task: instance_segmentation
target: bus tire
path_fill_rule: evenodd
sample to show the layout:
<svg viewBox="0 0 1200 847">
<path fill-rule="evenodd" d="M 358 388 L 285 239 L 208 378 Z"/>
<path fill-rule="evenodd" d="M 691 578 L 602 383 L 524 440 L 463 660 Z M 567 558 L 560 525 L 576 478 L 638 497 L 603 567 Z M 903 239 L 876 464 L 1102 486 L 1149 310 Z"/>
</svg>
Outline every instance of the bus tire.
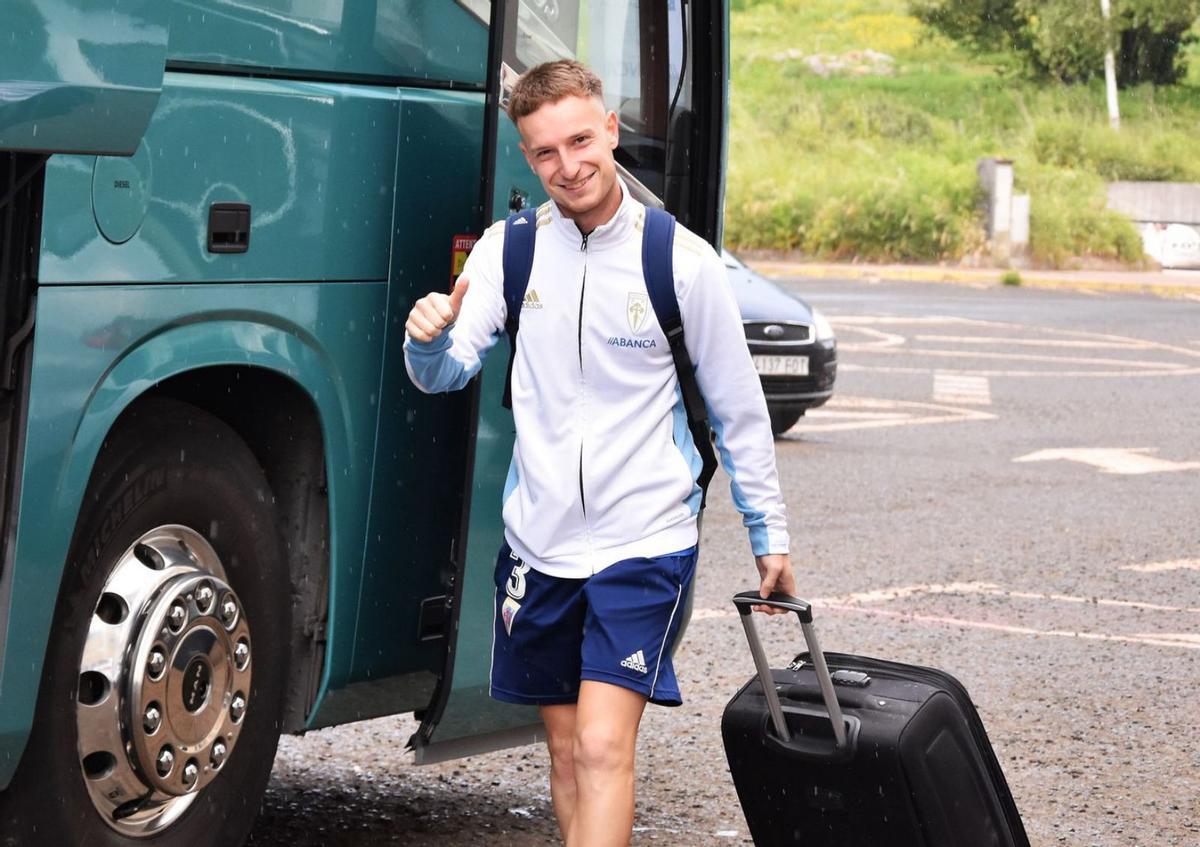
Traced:
<svg viewBox="0 0 1200 847">
<path fill-rule="evenodd" d="M 257 460 L 233 429 L 194 406 L 162 398 L 147 398 L 124 416 L 102 449 L 82 503 L 54 615 L 31 734 L 20 765 L 8 789 L 0 794 L 0 844 L 54 844 L 105 847 L 140 845 L 236 845 L 244 842 L 255 820 L 277 749 L 286 678 L 291 594 L 272 494 Z"/>
</svg>

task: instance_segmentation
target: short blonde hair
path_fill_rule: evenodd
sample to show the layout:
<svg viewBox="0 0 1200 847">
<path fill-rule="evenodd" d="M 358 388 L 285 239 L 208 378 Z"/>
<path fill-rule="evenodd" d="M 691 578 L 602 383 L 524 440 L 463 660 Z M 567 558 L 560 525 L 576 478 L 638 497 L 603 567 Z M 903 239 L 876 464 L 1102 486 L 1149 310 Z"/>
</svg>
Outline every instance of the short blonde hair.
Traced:
<svg viewBox="0 0 1200 847">
<path fill-rule="evenodd" d="M 563 59 L 540 64 L 530 69 L 520 77 L 514 86 L 508 104 L 508 115 L 514 122 L 536 111 L 544 105 L 557 102 L 569 96 L 596 97 L 603 101 L 603 88 L 601 80 L 592 70 L 582 63 L 571 59 Z"/>
</svg>

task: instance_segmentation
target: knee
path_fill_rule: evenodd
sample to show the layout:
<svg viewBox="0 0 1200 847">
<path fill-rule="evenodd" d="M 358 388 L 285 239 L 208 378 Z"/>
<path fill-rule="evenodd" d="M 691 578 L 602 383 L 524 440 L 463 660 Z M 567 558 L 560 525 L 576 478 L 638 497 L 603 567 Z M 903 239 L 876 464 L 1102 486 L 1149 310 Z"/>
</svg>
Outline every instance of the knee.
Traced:
<svg viewBox="0 0 1200 847">
<path fill-rule="evenodd" d="M 633 769 L 633 745 L 614 727 L 601 725 L 580 728 L 574 739 L 572 754 L 576 766 L 591 772 L 617 772 Z"/>
<path fill-rule="evenodd" d="M 574 741 L 570 734 L 563 735 L 552 735 L 547 738 L 547 743 L 553 768 L 559 775 L 569 776 L 573 774 L 573 763 Z"/>
</svg>

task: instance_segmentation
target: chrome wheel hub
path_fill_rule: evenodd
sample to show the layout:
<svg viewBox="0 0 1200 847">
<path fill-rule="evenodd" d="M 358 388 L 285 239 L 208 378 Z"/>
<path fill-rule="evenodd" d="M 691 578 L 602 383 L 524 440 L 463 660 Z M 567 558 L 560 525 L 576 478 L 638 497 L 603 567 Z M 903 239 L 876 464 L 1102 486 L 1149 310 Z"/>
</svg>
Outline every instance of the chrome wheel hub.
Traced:
<svg viewBox="0 0 1200 847">
<path fill-rule="evenodd" d="M 219 557 L 204 538 L 189 528 L 168 524 L 145 533 L 118 560 L 107 579 L 90 623 L 79 670 L 77 702 L 78 749 L 83 777 L 94 805 L 109 825 L 126 836 L 151 836 L 170 826 L 224 767 L 236 744 L 249 704 L 252 643 L 241 603 L 228 584 Z"/>
</svg>

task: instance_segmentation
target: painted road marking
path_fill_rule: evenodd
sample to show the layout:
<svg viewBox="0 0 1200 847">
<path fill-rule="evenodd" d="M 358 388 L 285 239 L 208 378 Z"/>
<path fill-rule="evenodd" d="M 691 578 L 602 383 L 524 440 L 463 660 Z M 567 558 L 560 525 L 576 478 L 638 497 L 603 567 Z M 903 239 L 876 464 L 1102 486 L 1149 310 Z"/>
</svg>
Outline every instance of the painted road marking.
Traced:
<svg viewBox="0 0 1200 847">
<path fill-rule="evenodd" d="M 858 604 L 880 603 L 915 597 L 926 594 L 967 593 L 997 588 L 996 583 L 984 582 L 954 582 L 948 583 L 921 584 L 902 586 L 896 586 L 864 592 L 857 592 L 839 596 L 814 600 L 813 603 Z"/>
<path fill-rule="evenodd" d="M 1200 635 L 1192 633 L 1141 633 L 1129 635 L 1119 635 L 1072 630 L 1048 630 L 947 616 L 931 615 L 876 608 L 854 604 L 843 604 L 823 602 L 819 604 L 819 611 L 835 611 L 878 616 L 904 620 L 912 622 L 954 626 L 1002 632 L 1007 634 L 1057 637 L 1152 646 L 1200 650 Z M 694 611 L 692 621 L 736 616 L 738 612 L 711 609 Z"/>
<path fill-rule="evenodd" d="M 838 368 L 839 372 L 861 372 L 924 375 L 937 371 L 993 377 L 1034 378 L 1054 377 L 1059 379 L 1070 378 L 1120 378 L 1127 379 L 1134 375 L 1138 378 L 1172 376 L 1183 376 L 1200 375 L 1200 367 L 1183 370 L 1164 370 L 1146 371 L 1132 374 L 1128 371 L 1101 371 L 1075 370 L 1052 371 L 993 369 L 960 369 L 946 368 L 863 365 L 839 362 Z"/>
<path fill-rule="evenodd" d="M 1003 346 L 1016 346 L 1106 350 L 1119 349 L 1141 350 L 1146 348 L 1142 342 L 1130 339 L 1123 342 L 1110 339 L 1106 340 L 1025 339 L 990 336 L 919 335 L 913 337 L 919 341 L 935 341 L 945 343 L 974 344 L 991 344 Z"/>
<path fill-rule="evenodd" d="M 999 596 L 1017 599 L 1045 600 L 1054 602 L 1127 608 L 1178 613 L 1200 614 L 1200 607 L 1174 606 L 1146 602 L 1041 592 L 1030 592 L 1005 589 L 996 583 L 981 581 L 921 584 L 893 587 L 812 600 L 812 604 L 860 605 L 884 603 L 927 595 L 976 595 Z"/>
<path fill-rule="evenodd" d="M 1018 635 L 1045 636 L 1152 646 L 1200 650 L 1200 639 L 1193 641 L 1193 635 L 1175 633 L 1122 635 L 1066 630 L 1042 630 L 1036 628 L 965 619 L 947 616 L 927 615 L 866 607 L 855 605 L 824 605 L 823 609 L 844 611 L 923 623 L 928 623 L 994 631 Z"/>
<path fill-rule="evenodd" d="M 1042 600 L 1075 604 L 1127 608 L 1178 613 L 1200 614 L 1200 607 L 1181 607 L 1137 601 L 1131 601 L 1079 596 L 1005 590 L 997 587 L 982 587 L 969 591 L 945 593 L 972 593 L 1021 599 Z"/>
<path fill-rule="evenodd" d="M 1183 559 L 1163 562 L 1138 564 L 1121 566 L 1120 570 L 1125 570 L 1143 573 L 1155 573 L 1179 570 L 1187 570 L 1200 571 L 1200 559 Z"/>
<path fill-rule="evenodd" d="M 1011 352 L 992 352 L 968 350 L 943 350 L 908 348 L 872 349 L 872 353 L 908 355 L 941 358 L 1006 360 L 1023 362 L 1062 363 L 1074 365 L 1121 366 L 1131 368 L 1123 374 L 1127 376 L 1135 369 L 1140 369 L 1149 373 L 1161 372 L 1175 374 L 1196 372 L 1196 368 L 1184 362 L 1164 362 L 1103 357 L 1099 358 L 1026 354 Z"/>
<path fill-rule="evenodd" d="M 1200 469 L 1200 462 L 1176 462 L 1147 455 L 1156 452 L 1156 448 L 1064 448 L 1039 450 L 1012 460 L 1019 463 L 1065 460 L 1091 465 L 1105 473 L 1123 475 L 1137 475 L 1153 473 L 1175 472 Z"/>
<path fill-rule="evenodd" d="M 847 396 L 836 396 L 824 406 L 807 412 L 804 421 L 794 430 L 800 433 L 827 432 L 974 421 L 995 420 L 995 415 L 977 410 L 951 406 L 875 398 Z"/>
<path fill-rule="evenodd" d="M 1169 613 L 1200 614 L 1200 607 L 1174 606 L 1147 602 L 1049 593 L 1007 590 L 992 582 L 976 581 L 906 585 L 811 600 L 813 607 L 819 611 L 839 611 L 895 618 L 916 622 L 981 629 L 1020 635 L 1047 636 L 1187 649 L 1200 649 L 1200 633 L 1139 633 L 1122 635 L 1074 630 L 1043 629 L 967 619 L 953 616 L 923 614 L 876 608 L 877 604 L 923 596 L 952 595 L 979 595 L 1104 607 L 1128 608 Z M 734 617 L 739 613 L 732 609 L 698 609 L 692 613 L 692 621 Z"/>
<path fill-rule="evenodd" d="M 1017 332 L 1045 333 L 1057 338 L 1080 339 L 1110 342 L 1117 346 L 1128 346 L 1135 349 L 1154 350 L 1179 353 L 1191 358 L 1200 358 L 1200 351 L 1167 343 L 1105 333 L 1044 327 L 1006 322 L 966 318 L 955 316 L 926 316 L 916 317 L 848 315 L 829 317 L 834 324 L 850 327 L 877 326 L 953 326 L 997 329 L 1003 332 L 1002 337 L 1007 344 L 1014 339 Z"/>
<path fill-rule="evenodd" d="M 1125 378 L 1131 376 L 1183 376 L 1200 374 L 1200 351 L 1189 347 L 1108 334 L 945 316 L 906 317 L 849 315 L 830 318 L 838 330 L 840 349 L 851 353 L 970 360 L 983 360 L 1046 364 L 1046 369 L 989 368 L 980 361 L 978 366 L 952 368 L 938 367 L 893 367 L 885 365 L 845 363 L 843 370 L 914 374 L 936 372 L 981 376 L 1045 377 Z M 917 330 L 910 340 L 921 345 L 935 344 L 939 347 L 909 346 L 910 339 L 900 332 L 908 326 Z M 1071 350 L 1100 352 L 1098 356 L 1062 355 Z M 954 333 L 954 328 L 980 331 L 977 336 Z M 1138 359 L 1121 358 L 1120 353 L 1142 353 Z M 984 345 L 1002 348 L 995 351 L 971 350 Z M 946 327 L 949 331 L 935 334 L 927 329 Z"/>
<path fill-rule="evenodd" d="M 987 377 L 953 374 L 938 371 L 934 373 L 933 398 L 935 402 L 983 405 L 991 405 L 990 385 Z"/>
<path fill-rule="evenodd" d="M 694 609 L 689 620 L 693 622 L 710 619 L 730 617 L 739 613 L 722 609 Z"/>
<path fill-rule="evenodd" d="M 853 349 L 861 351 L 872 351 L 887 348 L 903 346 L 906 340 L 905 336 L 867 327 L 857 327 L 856 331 L 861 335 L 865 335 L 870 341 L 853 345 Z"/>
</svg>

